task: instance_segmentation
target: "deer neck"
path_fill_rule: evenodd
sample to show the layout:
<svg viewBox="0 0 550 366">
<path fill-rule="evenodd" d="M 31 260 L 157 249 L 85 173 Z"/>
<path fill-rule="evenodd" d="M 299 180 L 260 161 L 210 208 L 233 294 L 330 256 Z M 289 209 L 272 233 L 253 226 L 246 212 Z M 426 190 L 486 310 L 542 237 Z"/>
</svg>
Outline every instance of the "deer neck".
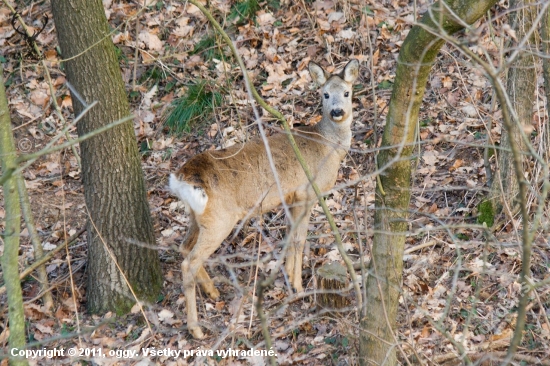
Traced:
<svg viewBox="0 0 550 366">
<path fill-rule="evenodd" d="M 352 134 L 351 130 L 352 116 L 349 116 L 346 120 L 336 123 L 332 121 L 327 117 L 323 117 L 321 121 L 317 125 L 318 130 L 320 134 L 327 140 L 332 143 L 336 145 L 335 147 L 339 149 L 349 150 L 351 144 Z"/>
</svg>

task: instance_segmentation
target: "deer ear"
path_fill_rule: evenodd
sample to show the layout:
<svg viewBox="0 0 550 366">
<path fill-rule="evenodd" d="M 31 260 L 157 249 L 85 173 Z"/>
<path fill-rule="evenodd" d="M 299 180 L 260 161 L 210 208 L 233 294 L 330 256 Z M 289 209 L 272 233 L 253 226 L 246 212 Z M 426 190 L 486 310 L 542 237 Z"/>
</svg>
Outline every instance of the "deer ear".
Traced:
<svg viewBox="0 0 550 366">
<path fill-rule="evenodd" d="M 309 71 L 312 78 L 314 82 L 318 84 L 320 86 L 324 85 L 327 80 L 326 73 L 323 68 L 314 62 L 310 62 L 308 66 Z"/>
<path fill-rule="evenodd" d="M 349 83 L 352 83 L 357 79 L 359 71 L 359 64 L 358 60 L 355 60 L 355 59 L 348 62 L 344 69 L 343 76 L 344 74 L 344 80 Z"/>
</svg>

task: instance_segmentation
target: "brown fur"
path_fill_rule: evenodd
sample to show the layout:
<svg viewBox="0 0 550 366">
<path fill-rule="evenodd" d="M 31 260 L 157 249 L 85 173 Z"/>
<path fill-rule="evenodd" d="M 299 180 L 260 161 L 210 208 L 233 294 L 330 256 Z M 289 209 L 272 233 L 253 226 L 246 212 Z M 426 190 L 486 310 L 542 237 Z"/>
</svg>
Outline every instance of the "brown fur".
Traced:
<svg viewBox="0 0 550 366">
<path fill-rule="evenodd" d="M 285 133 L 280 132 L 267 139 L 281 187 L 282 196 L 277 186 L 274 174 L 270 166 L 264 141 L 256 139 L 244 144 L 217 151 L 207 151 L 192 158 L 174 174 L 177 179 L 193 186 L 192 192 L 204 192 L 209 199 L 201 215 L 191 211 L 189 230 L 182 245 L 182 251 L 186 257 L 182 264 L 183 285 L 186 299 L 188 328 L 195 338 L 202 338 L 203 334 L 199 326 L 196 305 L 195 280 L 212 299 L 218 298 L 219 293 L 203 267 L 204 261 L 215 251 L 237 223 L 251 213 L 263 213 L 277 207 L 283 202 L 289 206 L 293 228 L 288 249 L 285 268 L 292 286 L 298 291 L 302 291 L 302 253 L 307 234 L 308 218 L 312 206 L 316 201 L 316 196 L 306 176 L 293 151 Z M 323 101 L 323 118 L 317 125 L 293 130 L 294 138 L 320 190 L 325 192 L 332 188 L 336 180 L 340 163 L 346 154 L 351 140 L 351 88 L 358 71 L 358 63 L 352 60 L 340 75 L 328 76 L 319 66 L 310 64 L 310 74 L 323 88 L 321 94 Z M 335 111 L 340 111 L 340 116 L 334 116 Z"/>
</svg>

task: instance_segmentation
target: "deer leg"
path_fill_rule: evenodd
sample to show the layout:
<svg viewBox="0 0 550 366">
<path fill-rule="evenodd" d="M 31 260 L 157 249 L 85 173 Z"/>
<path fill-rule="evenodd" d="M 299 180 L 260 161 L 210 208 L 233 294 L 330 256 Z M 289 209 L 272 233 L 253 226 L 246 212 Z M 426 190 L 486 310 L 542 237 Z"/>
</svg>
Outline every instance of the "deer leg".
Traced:
<svg viewBox="0 0 550 366">
<path fill-rule="evenodd" d="M 302 279 L 302 260 L 304 247 L 307 235 L 307 231 L 309 223 L 309 218 L 312 205 L 305 202 L 298 202 L 297 205 L 290 208 L 295 227 L 290 230 L 291 234 L 289 246 L 287 253 L 285 268 L 292 286 L 297 292 L 303 292 Z"/>
<path fill-rule="evenodd" d="M 180 251 L 185 258 L 194 247 L 198 239 L 199 232 L 200 232 L 198 224 L 196 220 L 194 212 L 189 212 L 189 223 L 187 232 L 180 246 Z"/>
<path fill-rule="evenodd" d="M 197 282 L 201 287 L 202 289 L 207 295 L 211 300 L 215 300 L 219 298 L 220 294 L 214 285 L 213 281 L 212 281 L 204 267 L 205 266 L 200 266 L 198 271 L 196 275 Z"/>
<path fill-rule="evenodd" d="M 194 338 L 199 339 L 203 339 L 204 335 L 202 331 L 198 325 L 198 318 L 196 302 L 196 291 L 194 277 L 191 273 L 190 264 L 187 259 L 182 262 L 181 268 L 182 268 L 183 281 L 183 286 L 185 295 L 187 311 L 187 318 L 188 330 Z"/>
<path fill-rule="evenodd" d="M 198 323 L 198 318 L 196 298 L 196 282 L 200 283 L 210 297 L 215 297 L 219 296 L 219 292 L 215 288 L 211 280 L 204 269 L 203 264 L 209 256 L 215 252 L 222 242 L 230 233 L 235 223 L 232 219 L 219 218 L 219 223 L 223 223 L 223 228 L 213 224 L 211 228 L 201 227 L 196 244 L 182 263 L 183 288 L 186 300 L 187 314 L 187 323 L 188 329 L 194 338 L 200 339 L 205 337 Z"/>
<path fill-rule="evenodd" d="M 191 212 L 189 225 L 187 233 L 180 247 L 180 251 L 184 257 L 187 257 L 196 244 L 198 239 L 199 233 L 199 228 L 197 222 L 196 222 L 194 213 Z M 212 281 L 202 265 L 197 272 L 197 281 L 205 293 L 213 300 L 217 299 L 220 295 L 219 292 L 215 287 Z"/>
</svg>

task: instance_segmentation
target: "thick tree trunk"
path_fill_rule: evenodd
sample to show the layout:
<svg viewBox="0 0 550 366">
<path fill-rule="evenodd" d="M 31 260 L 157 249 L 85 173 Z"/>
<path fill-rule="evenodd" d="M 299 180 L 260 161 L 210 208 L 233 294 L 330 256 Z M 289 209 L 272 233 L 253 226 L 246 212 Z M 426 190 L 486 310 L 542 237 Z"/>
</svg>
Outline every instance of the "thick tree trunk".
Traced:
<svg viewBox="0 0 550 366">
<path fill-rule="evenodd" d="M 360 344 L 360 365 L 397 365 L 396 350 L 397 335 L 395 331 L 399 296 L 401 292 L 402 276 L 402 262 L 410 198 L 411 164 L 410 160 L 413 148 L 415 129 L 428 75 L 437 54 L 444 41 L 432 33 L 439 33 L 442 27 L 447 34 L 452 34 L 462 29 L 464 23 L 471 24 L 484 15 L 497 0 L 448 0 L 445 5 L 463 21 L 458 23 L 440 2 L 435 3 L 422 19 L 421 25 L 412 28 L 402 46 L 399 56 L 394 86 L 381 147 L 394 147 L 390 149 L 382 149 L 378 156 L 379 168 L 386 167 L 380 177 L 381 187 L 377 184 L 375 222 L 375 232 L 372 257 L 366 288 L 367 299 L 362 310 Z"/>
<path fill-rule="evenodd" d="M 86 202 L 90 215 L 88 227 L 88 310 L 92 312 L 103 312 L 109 310 L 124 314 L 135 301 L 123 278 L 122 272 L 139 298 L 153 301 L 159 293 L 162 283 L 159 259 L 155 248 L 155 241 L 133 126 L 131 121 L 81 143 L 82 163 L 82 174 Z M 121 74 L 101 0 L 52 0 L 52 8 L 63 59 L 69 59 L 65 64 L 68 79 L 88 104 L 97 99 L 98 103 L 78 124 L 77 128 L 79 136 L 130 114 Z M 74 94 L 72 104 L 76 116 L 85 108 Z M 116 257 L 116 263 L 111 259 L 110 252 Z"/>
<path fill-rule="evenodd" d="M 511 104 L 511 108 L 516 112 L 519 123 L 514 125 L 512 131 L 502 130 L 501 147 L 497 153 L 498 164 L 491 188 L 491 196 L 496 215 L 503 211 L 511 217 L 520 209 L 517 201 L 519 190 L 519 184 L 515 174 L 512 154 L 510 150 L 510 139 L 514 140 L 519 150 L 524 152 L 525 144 L 520 131 L 527 131 L 524 127 L 530 127 L 532 122 L 533 110 L 536 82 L 535 57 L 532 51 L 536 52 L 533 35 L 526 46 L 532 50 L 526 49 L 521 52 L 508 70 L 507 91 Z M 519 9 L 510 13 L 510 22 L 514 27 L 518 41 L 523 39 L 531 26 L 537 12 L 535 0 L 518 0 L 511 2 L 511 7 Z M 525 132 L 528 136 L 530 132 Z"/>
<path fill-rule="evenodd" d="M 9 349 L 24 349 L 26 344 L 25 333 L 25 322 L 22 293 L 19 277 L 19 242 L 21 223 L 21 213 L 17 183 L 18 177 L 13 176 L 4 182 L 3 187 L 5 214 L 5 230 L 2 234 L 3 250 L 1 261 L 4 282 L 6 287 L 8 307 L 9 333 Z M 3 175 L 9 170 L 17 168 L 15 146 L 13 138 L 7 98 L 5 93 L 2 64 L 0 62 L 0 160 Z M 11 360 L 10 365 L 28 365 L 27 361 L 23 358 Z"/>
</svg>

